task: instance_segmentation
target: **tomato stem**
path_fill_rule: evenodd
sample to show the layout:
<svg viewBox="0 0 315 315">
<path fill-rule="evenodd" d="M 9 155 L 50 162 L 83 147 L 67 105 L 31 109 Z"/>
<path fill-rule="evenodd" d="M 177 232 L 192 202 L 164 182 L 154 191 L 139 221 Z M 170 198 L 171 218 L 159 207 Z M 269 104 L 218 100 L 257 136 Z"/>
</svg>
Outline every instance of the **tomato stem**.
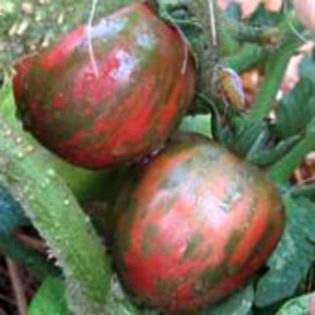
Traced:
<svg viewBox="0 0 315 315">
<path fill-rule="evenodd" d="M 275 53 L 271 55 L 268 59 L 266 66 L 266 73 L 263 86 L 257 95 L 253 108 L 248 118 L 250 121 L 254 121 L 262 119 L 267 116 L 272 108 L 274 101 L 282 83 L 283 78 L 292 55 L 297 49 L 300 44 L 300 39 L 295 38 L 286 44 Z"/>
<path fill-rule="evenodd" d="M 309 124 L 305 135 L 303 139 L 285 156 L 270 168 L 268 172 L 270 178 L 276 182 L 287 182 L 295 169 L 299 166 L 304 159 L 307 154 L 315 149 L 315 143 L 314 139 L 315 135 L 315 120 L 314 118 Z"/>
<path fill-rule="evenodd" d="M 26 141 L 21 133 L 12 129 L 0 116 L 0 182 L 21 205 L 27 216 L 31 218 L 33 223 L 48 244 L 52 255 L 57 258 L 58 263 L 63 269 L 68 289 L 69 300 L 73 309 L 80 315 L 86 310 L 83 305 L 92 310 L 96 308 L 99 310 L 105 306 L 111 283 L 111 271 L 110 264 L 103 247 L 94 230 L 89 218 L 85 215 L 71 192 L 46 159 L 44 152 L 39 148 L 35 149 L 30 143 Z M 91 311 L 94 315 L 100 313 Z"/>
<path fill-rule="evenodd" d="M 224 60 L 224 64 L 228 67 L 233 69 L 237 72 L 242 72 L 251 68 L 263 61 L 266 56 L 266 50 L 257 44 L 249 43 L 245 43 L 240 49 L 237 53 L 231 56 L 229 56 Z"/>
<path fill-rule="evenodd" d="M 292 27 L 299 27 L 299 22 L 290 15 L 285 15 L 278 26 L 279 31 L 282 35 L 283 41 L 282 45 L 273 53 L 268 55 L 268 50 L 265 51 L 268 57 L 266 65 L 266 73 L 263 84 L 260 91 L 258 92 L 253 108 L 248 117 L 248 121 L 255 121 L 263 119 L 268 115 L 272 108 L 274 101 L 282 83 L 288 65 L 291 58 L 294 53 L 302 43 L 301 39 L 292 31 Z"/>
</svg>

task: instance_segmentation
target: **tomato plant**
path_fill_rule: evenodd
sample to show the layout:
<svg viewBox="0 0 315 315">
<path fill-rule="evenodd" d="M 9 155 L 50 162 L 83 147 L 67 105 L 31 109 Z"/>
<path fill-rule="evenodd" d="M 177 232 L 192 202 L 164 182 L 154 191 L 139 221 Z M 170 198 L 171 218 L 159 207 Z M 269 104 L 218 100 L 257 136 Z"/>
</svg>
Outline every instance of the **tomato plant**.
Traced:
<svg viewBox="0 0 315 315">
<path fill-rule="evenodd" d="M 306 41 L 312 41 L 311 2 L 286 2 L 279 11 L 268 11 L 272 1 L 265 1 L 245 14 L 238 2 L 232 0 L 223 12 L 214 0 L 151 0 L 139 1 L 125 0 L 88 3 L 58 0 L 53 1 L 17 0 L 0 4 L 0 86 L 0 130 L 0 252 L 29 270 L 31 279 L 40 279 L 30 288 L 22 272 L 20 286 L 27 292 L 28 314 L 129 315 L 228 315 L 301 315 L 314 313 L 315 213 L 314 163 L 315 137 L 315 62 L 312 44 L 299 48 Z M 6 289 L 13 277 L 0 256 L 0 313 L 14 314 L 22 304 Z M 291 79 L 286 76 L 292 59 L 300 65 Z M 74 164 L 59 161 L 47 148 Z M 96 170 L 80 170 L 77 165 Z M 17 73 L 13 74 L 13 64 L 17 64 Z M 19 121 L 13 114 L 17 107 Z M 109 167 L 105 172 L 97 169 Z"/>
</svg>

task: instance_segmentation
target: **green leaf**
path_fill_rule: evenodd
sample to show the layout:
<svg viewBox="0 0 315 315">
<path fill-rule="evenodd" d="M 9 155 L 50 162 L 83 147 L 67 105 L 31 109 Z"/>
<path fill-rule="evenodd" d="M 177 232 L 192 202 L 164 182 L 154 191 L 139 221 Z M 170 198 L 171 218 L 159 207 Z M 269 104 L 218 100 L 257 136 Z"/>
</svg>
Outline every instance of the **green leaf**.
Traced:
<svg viewBox="0 0 315 315">
<path fill-rule="evenodd" d="M 292 192 L 293 195 L 296 196 L 302 196 L 307 198 L 315 202 L 315 184 L 305 184 L 307 185 L 296 186 Z"/>
<path fill-rule="evenodd" d="M 268 176 L 275 182 L 279 183 L 288 182 L 295 169 L 302 163 L 308 153 L 315 150 L 315 144 L 314 140 L 315 136 L 315 115 L 305 128 L 305 132 L 303 136 L 299 142 L 285 155 L 278 161 L 272 165 L 268 171 Z"/>
<path fill-rule="evenodd" d="M 288 194 L 283 197 L 286 209 L 287 217 L 287 226 L 283 237 L 278 247 L 268 263 L 269 270 L 260 280 L 257 287 L 255 303 L 257 307 L 265 307 L 294 295 L 300 283 L 306 277 L 311 265 L 315 260 L 314 230 L 315 222 L 315 204 L 306 198 L 297 197 L 295 198 Z"/>
<path fill-rule="evenodd" d="M 309 294 L 298 297 L 291 300 L 284 305 L 276 315 L 311 315 L 315 314 L 315 293 L 311 294 Z"/>
<path fill-rule="evenodd" d="M 253 25 L 258 26 L 265 26 L 263 27 L 270 26 L 277 26 L 277 24 L 281 22 L 283 15 L 281 11 L 277 12 L 271 12 L 266 10 L 264 4 L 260 4 L 258 8 L 251 16 L 248 22 Z"/>
<path fill-rule="evenodd" d="M 279 137 L 283 139 L 294 135 L 304 130 L 305 127 L 310 121 L 315 114 L 315 84 L 310 79 L 302 77 L 299 81 L 294 89 L 288 95 L 284 96 L 280 103 L 279 108 L 277 112 L 277 122 L 272 131 Z"/>
<path fill-rule="evenodd" d="M 65 290 L 64 285 L 61 279 L 56 277 L 46 277 L 37 292 L 31 303 L 28 310 L 27 315 L 70 315 L 66 302 L 65 297 Z"/>
<path fill-rule="evenodd" d="M 314 55 L 312 56 L 305 56 L 300 66 L 300 76 L 309 79 L 314 85 L 315 83 L 315 75 L 314 77 L 315 69 L 315 60 Z"/>
<path fill-rule="evenodd" d="M 11 85 L 7 84 L 0 89 L 0 101 L 1 99 L 0 106 L 0 111 L 3 115 L 9 124 L 12 126 L 20 127 L 20 122 L 16 119 L 15 114 L 15 109 L 13 95 L 12 89 Z"/>
<path fill-rule="evenodd" d="M 254 293 L 253 284 L 249 283 L 248 285 L 237 292 L 231 296 L 219 303 L 213 306 L 208 308 L 201 312 L 201 315 L 248 315 L 252 308 L 254 297 Z"/>
<path fill-rule="evenodd" d="M 264 121 L 257 121 L 244 125 L 238 129 L 236 134 L 231 138 L 229 143 L 227 144 L 230 149 L 238 154 L 242 156 L 246 156 L 253 147 L 255 147 L 257 151 L 259 147 L 264 145 L 267 138 L 268 134 L 267 126 Z"/>
<path fill-rule="evenodd" d="M 242 12 L 240 4 L 234 1 L 230 2 L 225 12 L 226 16 L 230 18 L 238 21 L 241 20 Z"/>
<path fill-rule="evenodd" d="M 301 138 L 299 135 L 297 135 L 281 141 L 278 144 L 271 148 L 267 149 L 262 149 L 255 151 L 250 151 L 246 158 L 247 161 L 258 166 L 263 167 L 269 166 L 274 163 L 275 163 L 292 149 L 294 146 Z"/>
<path fill-rule="evenodd" d="M 70 315 L 67 305 L 66 300 L 65 284 L 59 277 L 47 277 L 44 281 L 34 297 L 28 310 L 28 315 Z M 112 284 L 107 305 L 104 314 L 113 315 L 143 315 L 143 312 L 137 309 L 129 300 L 123 291 L 118 281 L 114 276 L 112 279 Z M 148 315 L 152 315 L 155 313 L 148 313 Z"/>
<path fill-rule="evenodd" d="M 180 130 L 186 132 L 194 132 L 205 135 L 205 136 L 210 137 L 211 137 L 211 115 L 207 114 L 209 115 L 202 115 L 186 116 L 183 120 L 180 126 Z"/>
</svg>

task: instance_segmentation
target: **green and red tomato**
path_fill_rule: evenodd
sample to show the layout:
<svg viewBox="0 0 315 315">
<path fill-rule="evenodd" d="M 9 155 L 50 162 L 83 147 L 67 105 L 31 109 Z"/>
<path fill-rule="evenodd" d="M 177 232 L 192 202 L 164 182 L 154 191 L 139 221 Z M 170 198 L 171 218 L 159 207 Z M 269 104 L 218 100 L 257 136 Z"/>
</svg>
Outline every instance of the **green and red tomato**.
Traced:
<svg viewBox="0 0 315 315">
<path fill-rule="evenodd" d="M 175 129 L 191 102 L 194 90 L 195 78 L 195 63 L 189 46 L 177 29 L 165 24 L 145 2 L 137 2 L 120 10 L 91 27 L 82 26 L 67 34 L 54 46 L 34 56 L 27 57 L 17 65 L 17 73 L 14 79 L 14 92 L 19 114 L 26 129 L 30 131 L 40 142 L 63 158 L 78 166 L 94 169 L 98 169 L 124 162 L 134 161 L 162 146 L 171 132 Z"/>
<path fill-rule="evenodd" d="M 277 189 L 261 170 L 246 163 L 240 158 L 203 136 L 192 134 L 182 134 L 174 137 L 163 152 L 140 170 L 136 184 L 132 188 L 128 199 L 124 191 L 117 205 L 118 220 L 114 239 L 114 254 L 118 272 L 124 285 L 139 299 L 145 303 L 170 310 L 183 311 L 199 308 L 223 298 L 241 286 L 265 263 L 277 244 L 284 228 L 284 213 L 281 199 Z"/>
</svg>

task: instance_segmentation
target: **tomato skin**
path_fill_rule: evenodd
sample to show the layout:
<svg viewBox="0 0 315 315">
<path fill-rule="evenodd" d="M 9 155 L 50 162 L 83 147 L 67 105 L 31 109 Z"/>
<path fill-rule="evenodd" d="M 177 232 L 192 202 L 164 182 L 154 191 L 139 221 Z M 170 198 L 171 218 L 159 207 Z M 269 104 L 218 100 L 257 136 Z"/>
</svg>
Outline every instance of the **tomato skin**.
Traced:
<svg viewBox="0 0 315 315">
<path fill-rule="evenodd" d="M 127 288 L 140 300 L 151 305 L 174 311 L 183 311 L 196 309 L 223 298 L 245 283 L 266 261 L 278 242 L 284 227 L 284 213 L 281 199 L 277 190 L 261 171 L 249 165 L 225 149 L 205 138 L 195 135 L 182 135 L 172 140 L 164 151 L 142 170 L 137 182 L 127 201 L 123 202 L 125 191 L 116 208 L 119 214 L 114 243 L 114 258 L 120 278 Z"/>
<path fill-rule="evenodd" d="M 303 25 L 310 30 L 314 32 L 315 32 L 315 2 L 312 0 L 293 0 L 293 5 L 298 16 Z"/>
<path fill-rule="evenodd" d="M 73 164 L 93 169 L 97 169 L 123 162 L 128 162 L 145 155 L 161 146 L 176 127 L 190 104 L 194 92 L 195 74 L 195 63 L 190 49 L 177 30 L 167 25 L 143 2 L 137 2 L 102 20 L 89 31 L 85 25 L 69 33 L 54 46 L 32 57 L 22 60 L 17 66 L 17 73 L 13 81 L 17 108 L 24 125 L 42 144 Z"/>
</svg>

